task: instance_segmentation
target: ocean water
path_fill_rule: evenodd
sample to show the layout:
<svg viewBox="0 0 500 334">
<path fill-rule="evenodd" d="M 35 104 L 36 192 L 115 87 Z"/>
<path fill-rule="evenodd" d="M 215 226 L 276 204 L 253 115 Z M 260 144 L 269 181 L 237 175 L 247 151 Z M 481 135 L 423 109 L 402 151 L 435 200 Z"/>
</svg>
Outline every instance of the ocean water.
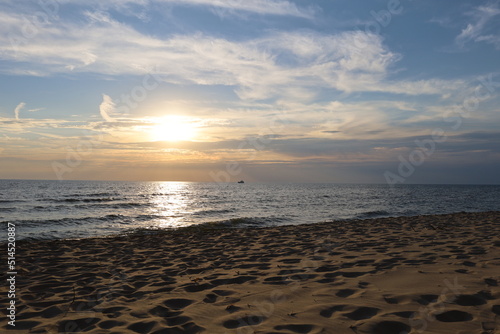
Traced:
<svg viewBox="0 0 500 334">
<path fill-rule="evenodd" d="M 219 227 L 257 227 L 309 223 L 337 220 L 461 212 L 488 211 L 500 211 L 500 186 L 474 185 L 401 185 L 394 187 L 385 185 L 337 184 L 291 184 L 147 182 L 63 181 L 0 180 L 0 242 L 6 241 L 7 221 L 16 224 L 17 239 L 47 239 L 78 238 L 117 234 L 140 229 L 175 228 L 193 225 Z"/>
</svg>

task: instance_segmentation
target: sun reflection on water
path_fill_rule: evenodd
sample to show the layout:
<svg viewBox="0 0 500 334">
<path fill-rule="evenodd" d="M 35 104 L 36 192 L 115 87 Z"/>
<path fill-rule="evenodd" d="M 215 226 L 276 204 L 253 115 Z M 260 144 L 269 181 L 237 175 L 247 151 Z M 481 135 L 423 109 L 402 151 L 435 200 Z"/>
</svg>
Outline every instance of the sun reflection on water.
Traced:
<svg viewBox="0 0 500 334">
<path fill-rule="evenodd" d="M 165 228 L 179 227 L 189 225 L 186 218 L 190 212 L 189 208 L 191 200 L 189 194 L 189 183 L 185 182 L 158 182 L 154 185 L 158 188 L 155 191 L 156 196 L 151 199 L 152 205 L 152 214 L 159 217 L 156 221 L 154 227 Z"/>
</svg>

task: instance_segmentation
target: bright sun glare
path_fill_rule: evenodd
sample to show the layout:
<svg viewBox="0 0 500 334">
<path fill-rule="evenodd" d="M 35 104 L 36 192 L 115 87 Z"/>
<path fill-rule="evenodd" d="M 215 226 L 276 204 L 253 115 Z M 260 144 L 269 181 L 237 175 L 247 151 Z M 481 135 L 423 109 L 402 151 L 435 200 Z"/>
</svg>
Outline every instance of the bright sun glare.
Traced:
<svg viewBox="0 0 500 334">
<path fill-rule="evenodd" d="M 157 120 L 151 131 L 152 139 L 155 141 L 183 141 L 192 140 L 196 133 L 196 127 L 194 123 L 190 121 L 185 117 L 177 116 L 168 116 Z"/>
</svg>

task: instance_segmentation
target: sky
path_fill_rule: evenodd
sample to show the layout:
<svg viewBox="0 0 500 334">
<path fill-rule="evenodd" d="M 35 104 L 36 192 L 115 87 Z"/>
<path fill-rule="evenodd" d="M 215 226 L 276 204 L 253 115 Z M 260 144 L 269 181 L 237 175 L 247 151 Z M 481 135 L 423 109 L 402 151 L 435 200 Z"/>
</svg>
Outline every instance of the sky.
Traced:
<svg viewBox="0 0 500 334">
<path fill-rule="evenodd" d="M 234 182 L 241 179 L 252 182 L 308 182 L 413 184 L 420 183 L 500 184 L 500 1 L 422 0 L 265 0 L 44 0 L 0 2 L 0 179 L 183 181 Z"/>
</svg>

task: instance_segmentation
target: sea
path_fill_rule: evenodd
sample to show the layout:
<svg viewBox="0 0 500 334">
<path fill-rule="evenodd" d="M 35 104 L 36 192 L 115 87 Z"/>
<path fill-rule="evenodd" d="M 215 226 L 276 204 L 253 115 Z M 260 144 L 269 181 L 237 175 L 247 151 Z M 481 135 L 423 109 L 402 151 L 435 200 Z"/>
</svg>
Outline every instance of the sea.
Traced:
<svg viewBox="0 0 500 334">
<path fill-rule="evenodd" d="M 189 227 L 234 228 L 263 227 L 335 221 L 340 224 L 345 220 L 400 216 L 408 216 L 462 212 L 500 211 L 500 185 L 401 185 L 391 186 L 383 184 L 329 184 L 209 183 L 175 182 L 65 181 L 29 180 L 0 180 L 0 243 L 6 242 L 8 222 L 16 226 L 16 240 L 69 239 L 105 236 L 135 232 L 154 233 L 158 230 Z"/>
</svg>

